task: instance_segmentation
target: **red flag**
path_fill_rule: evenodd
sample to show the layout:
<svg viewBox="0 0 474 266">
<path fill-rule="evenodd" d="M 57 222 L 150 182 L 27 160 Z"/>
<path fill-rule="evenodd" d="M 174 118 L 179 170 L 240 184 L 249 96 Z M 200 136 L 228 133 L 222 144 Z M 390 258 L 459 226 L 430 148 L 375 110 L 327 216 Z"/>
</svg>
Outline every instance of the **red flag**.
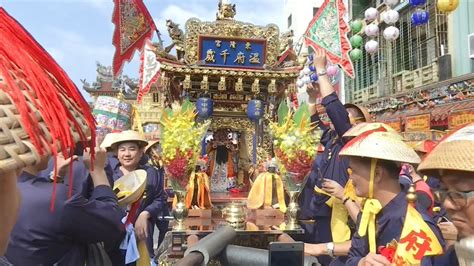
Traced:
<svg viewBox="0 0 474 266">
<path fill-rule="evenodd" d="M 347 36 L 350 29 L 344 18 L 345 8 L 343 0 L 325 0 L 325 1 L 310 23 L 305 34 L 305 44 L 316 49 L 321 48 L 327 51 L 328 58 L 333 64 L 337 64 L 352 78 L 354 78 L 354 69 L 348 53 L 351 49 L 351 46 Z"/>
<path fill-rule="evenodd" d="M 114 0 L 115 6 L 112 21 L 115 25 L 115 29 L 113 37 L 113 44 L 116 48 L 113 60 L 113 71 L 115 76 L 118 75 L 125 61 L 130 61 L 136 49 L 142 49 L 147 39 L 151 39 L 156 27 L 151 16 L 148 11 L 142 0 Z"/>
<path fill-rule="evenodd" d="M 143 50 L 142 49 L 141 57 L 139 88 L 137 98 L 137 103 L 141 103 L 142 97 L 148 93 L 153 83 L 159 78 L 160 74 L 160 63 L 157 61 L 153 46 L 149 41 L 147 41 Z"/>
</svg>

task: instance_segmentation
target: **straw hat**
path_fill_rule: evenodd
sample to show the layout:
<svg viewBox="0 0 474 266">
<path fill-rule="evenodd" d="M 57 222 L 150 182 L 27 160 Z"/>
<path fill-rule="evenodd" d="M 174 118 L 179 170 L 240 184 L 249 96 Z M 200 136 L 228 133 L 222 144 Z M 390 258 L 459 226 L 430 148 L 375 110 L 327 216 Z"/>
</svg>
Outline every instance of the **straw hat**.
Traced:
<svg viewBox="0 0 474 266">
<path fill-rule="evenodd" d="M 420 158 L 412 148 L 402 141 L 400 135 L 388 132 L 366 132 L 366 134 L 362 134 L 346 144 L 339 154 L 342 156 L 348 156 L 363 157 L 379 159 L 398 162 L 403 162 L 417 164 L 420 162 Z"/>
<path fill-rule="evenodd" d="M 407 144 L 415 150 L 415 151 L 423 153 L 427 153 L 431 151 L 436 146 L 436 142 L 429 140 L 422 140 L 424 141 L 414 142 L 409 143 Z"/>
<path fill-rule="evenodd" d="M 343 106 L 347 109 L 350 108 L 352 108 L 358 110 L 363 116 L 363 117 L 365 120 L 365 122 L 370 122 L 372 121 L 372 117 L 369 112 L 368 109 L 360 105 L 349 103 L 348 103 Z"/>
<path fill-rule="evenodd" d="M 114 132 L 106 134 L 101 144 L 100 143 L 100 148 L 106 148 L 104 149 L 111 148 L 112 144 L 113 143 L 114 143 L 117 137 L 120 133 L 121 132 Z"/>
<path fill-rule="evenodd" d="M 430 152 L 419 166 L 417 169 L 423 173 L 428 173 L 432 174 L 436 170 L 456 170 L 461 171 L 474 172 L 474 123 L 473 123 L 461 128 L 447 136 Z"/>
<path fill-rule="evenodd" d="M 398 133 L 398 132 L 391 127 L 386 124 L 378 122 L 371 123 L 365 122 L 364 122 L 354 126 L 350 129 L 344 134 L 344 137 L 356 137 L 360 135 L 365 132 L 372 131 L 389 132 L 398 135 L 401 139 L 402 137 Z"/>
<path fill-rule="evenodd" d="M 140 169 L 131 172 L 121 177 L 114 182 L 114 189 L 113 189 L 116 194 L 118 198 L 118 202 L 120 206 L 124 207 L 136 201 L 141 197 L 145 190 L 146 185 L 147 171 Z"/>
<path fill-rule="evenodd" d="M 148 143 L 144 138 L 145 137 L 141 136 L 139 132 L 131 130 L 126 130 L 128 131 L 123 131 L 114 136 L 114 140 L 110 142 L 111 147 L 114 148 L 120 143 L 125 142 L 137 142 L 137 144 L 141 147 L 146 147 Z"/>
<path fill-rule="evenodd" d="M 156 144 L 160 143 L 160 140 L 151 140 L 153 141 L 149 141 L 148 144 L 145 149 L 145 153 L 147 153 L 149 150 L 151 148 Z"/>
</svg>

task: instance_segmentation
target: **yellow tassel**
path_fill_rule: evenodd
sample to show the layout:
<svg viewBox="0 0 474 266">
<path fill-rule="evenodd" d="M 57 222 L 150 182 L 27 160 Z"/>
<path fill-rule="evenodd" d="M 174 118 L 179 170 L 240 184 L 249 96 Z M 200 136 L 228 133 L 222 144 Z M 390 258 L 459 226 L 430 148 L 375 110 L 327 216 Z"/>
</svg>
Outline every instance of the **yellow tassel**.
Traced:
<svg viewBox="0 0 474 266">
<path fill-rule="evenodd" d="M 137 244 L 138 251 L 140 255 L 140 258 L 136 261 L 136 265 L 139 266 L 149 266 L 151 261 L 146 244 L 146 241 L 142 240 L 141 241 L 139 240 Z"/>
</svg>

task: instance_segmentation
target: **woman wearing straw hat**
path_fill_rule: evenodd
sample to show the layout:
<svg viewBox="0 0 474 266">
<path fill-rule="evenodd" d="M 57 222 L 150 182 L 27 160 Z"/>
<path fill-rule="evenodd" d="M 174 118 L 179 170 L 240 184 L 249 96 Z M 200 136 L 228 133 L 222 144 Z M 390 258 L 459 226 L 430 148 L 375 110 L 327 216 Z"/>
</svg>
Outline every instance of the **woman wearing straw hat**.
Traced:
<svg viewBox="0 0 474 266">
<path fill-rule="evenodd" d="M 127 130 L 116 135 L 111 145 L 113 151 L 115 152 L 116 160 L 108 160 L 113 171 L 114 179 L 115 180 L 129 173 L 138 169 L 146 170 L 147 175 L 145 192 L 143 198 L 131 205 L 126 224 L 131 223 L 134 227 L 134 231 L 138 241 L 145 241 L 148 254 L 150 258 L 154 258 L 153 241 L 153 234 L 154 228 L 159 216 L 166 212 L 167 208 L 166 200 L 167 198 L 163 188 L 163 175 L 160 175 L 157 169 L 149 165 L 144 155 L 145 149 L 148 143 L 137 131 Z M 137 254 L 132 255 L 128 252 L 121 252 L 129 254 L 125 256 L 120 256 L 117 254 L 111 255 L 114 265 L 124 265 L 126 262 L 132 265 L 138 260 Z"/>
<path fill-rule="evenodd" d="M 420 159 L 413 149 L 403 142 L 400 135 L 388 132 L 366 132 L 347 143 L 339 154 L 350 159 L 351 178 L 353 182 L 357 196 L 366 198 L 362 212 L 358 215 L 357 230 L 352 239 L 351 247 L 346 265 L 392 265 L 387 258 L 377 253 L 380 247 L 384 247 L 392 241 L 400 239 L 407 211 L 406 187 L 401 186 L 398 178 L 400 170 L 400 164 L 404 162 L 415 164 L 419 163 Z M 442 240 L 441 235 L 433 220 L 427 215 L 422 213 L 423 218 L 437 238 Z M 430 260 L 424 258 L 421 265 L 430 265 Z"/>
<path fill-rule="evenodd" d="M 443 187 L 439 192 L 441 200 L 448 213 L 450 219 L 456 227 L 460 238 L 466 238 L 470 237 L 471 244 L 470 251 L 466 248 L 465 252 L 462 252 L 465 258 L 460 258 L 460 261 L 472 263 L 474 260 L 472 244 L 474 233 L 474 134 L 474 122 L 443 138 L 440 142 L 424 159 L 419 166 L 418 169 L 421 173 L 434 176 L 439 178 Z"/>
</svg>

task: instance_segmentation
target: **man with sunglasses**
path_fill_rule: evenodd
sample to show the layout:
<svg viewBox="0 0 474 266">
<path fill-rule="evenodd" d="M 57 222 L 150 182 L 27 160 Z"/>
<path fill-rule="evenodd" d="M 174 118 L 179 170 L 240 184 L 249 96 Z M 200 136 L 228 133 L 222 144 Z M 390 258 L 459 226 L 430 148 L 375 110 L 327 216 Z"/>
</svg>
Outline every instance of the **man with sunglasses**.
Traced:
<svg viewBox="0 0 474 266">
<path fill-rule="evenodd" d="M 421 173 L 438 177 L 441 182 L 441 189 L 437 192 L 447 212 L 450 219 L 457 228 L 459 238 L 465 238 L 474 236 L 474 122 L 447 136 L 426 156 L 418 168 Z M 474 253 L 472 251 L 470 259 L 471 263 L 474 259 Z M 455 265 L 454 262 L 450 265 Z"/>
</svg>

